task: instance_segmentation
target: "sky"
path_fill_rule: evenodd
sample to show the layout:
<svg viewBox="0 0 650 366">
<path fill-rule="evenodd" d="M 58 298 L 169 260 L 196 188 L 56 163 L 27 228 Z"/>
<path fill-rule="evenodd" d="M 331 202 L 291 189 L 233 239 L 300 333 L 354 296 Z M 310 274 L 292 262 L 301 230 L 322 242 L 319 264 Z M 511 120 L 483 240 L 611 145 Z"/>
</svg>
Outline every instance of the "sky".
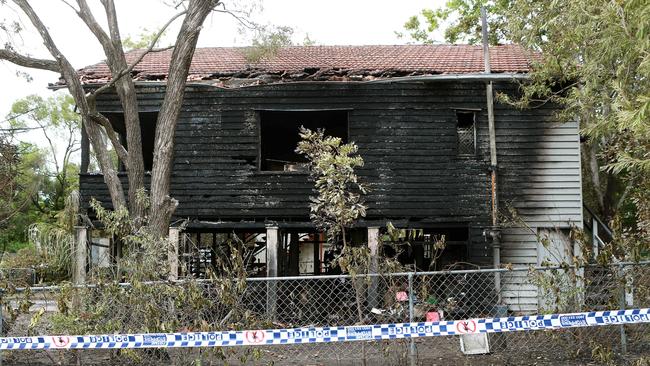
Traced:
<svg viewBox="0 0 650 366">
<path fill-rule="evenodd" d="M 256 23 L 292 27 L 294 31 L 294 42 L 302 42 L 306 35 L 318 45 L 402 44 L 407 41 L 399 38 L 395 34 L 409 17 L 420 12 L 424 8 L 436 8 L 444 5 L 444 0 L 403 0 L 399 1 L 379 0 L 332 0 L 326 1 L 282 0 L 240 0 L 236 3 L 241 8 L 250 8 L 250 4 L 257 4 L 251 17 Z M 105 57 L 99 44 L 72 10 L 61 0 L 34 0 L 30 2 L 48 28 L 56 44 L 76 69 L 102 61 Z M 57 81 L 58 75 L 51 72 L 25 69 L 0 60 L 0 121 L 4 120 L 14 101 L 30 94 L 39 94 L 46 97 L 54 93 L 46 88 L 48 84 Z M 172 0 L 115 0 L 122 37 L 130 35 L 137 36 L 144 29 L 157 30 L 179 11 L 167 5 Z M 198 47 L 221 46 L 247 46 L 251 40 L 241 34 L 239 21 L 229 14 L 215 12 L 206 20 L 198 43 Z M 51 58 L 30 23 L 22 19 L 23 30 L 20 36 L 11 40 L 17 50 L 35 57 Z M 18 19 L 20 11 L 10 6 L 1 6 L 0 11 L 0 21 Z M 182 20 L 178 19 L 170 28 L 161 44 L 172 44 Z M 98 0 L 88 0 L 100 24 L 106 24 Z M 27 81 L 21 73 L 28 73 L 32 81 Z M 7 42 L 0 34 L 0 41 Z M 38 140 L 38 136 L 29 137 Z"/>
</svg>

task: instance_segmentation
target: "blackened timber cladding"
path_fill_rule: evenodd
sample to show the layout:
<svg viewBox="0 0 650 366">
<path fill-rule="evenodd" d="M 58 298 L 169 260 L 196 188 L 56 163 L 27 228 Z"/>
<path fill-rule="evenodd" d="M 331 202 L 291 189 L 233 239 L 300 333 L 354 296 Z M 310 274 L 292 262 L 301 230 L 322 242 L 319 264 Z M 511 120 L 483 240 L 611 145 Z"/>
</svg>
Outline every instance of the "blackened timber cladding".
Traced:
<svg viewBox="0 0 650 366">
<path fill-rule="evenodd" d="M 308 221 L 308 196 L 314 192 L 306 174 L 291 172 L 260 172 L 260 110 L 348 110 L 349 140 L 357 143 L 366 166 L 358 170 L 361 180 L 372 186 L 366 200 L 369 205 L 367 222 L 379 220 L 408 221 L 417 226 L 424 223 L 465 224 L 478 228 L 490 224 L 489 154 L 485 90 L 484 84 L 479 82 L 380 83 L 328 82 L 299 82 L 232 89 L 223 89 L 197 85 L 188 87 L 175 138 L 175 152 L 171 194 L 180 202 L 175 214 L 177 218 L 232 221 Z M 549 105 L 523 111 L 499 103 L 495 106 L 501 208 L 514 207 L 535 226 L 555 227 L 581 221 L 579 142 L 576 124 L 559 124 L 554 118 L 555 108 Z M 458 156 L 455 111 L 459 109 L 476 110 L 477 156 Z M 86 174 L 81 177 L 82 203 L 94 197 L 108 205 L 110 200 L 101 175 Z M 162 87 L 139 87 L 139 104 L 142 111 L 157 111 L 163 99 Z M 120 104 L 114 93 L 99 96 L 97 108 L 102 112 L 121 112 Z M 502 83 L 495 86 L 495 92 L 515 93 L 515 84 Z"/>
</svg>

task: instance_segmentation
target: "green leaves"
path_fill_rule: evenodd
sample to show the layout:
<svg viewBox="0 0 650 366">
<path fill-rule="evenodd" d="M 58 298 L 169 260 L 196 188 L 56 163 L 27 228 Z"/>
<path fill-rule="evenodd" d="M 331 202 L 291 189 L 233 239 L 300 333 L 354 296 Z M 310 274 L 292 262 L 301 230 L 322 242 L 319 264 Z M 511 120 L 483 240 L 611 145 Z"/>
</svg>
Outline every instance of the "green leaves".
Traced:
<svg viewBox="0 0 650 366">
<path fill-rule="evenodd" d="M 313 131 L 301 126 L 300 131 L 301 140 L 297 147 L 296 152 L 304 154 L 309 161 L 310 174 L 319 195 L 310 197 L 310 217 L 319 228 L 325 231 L 330 242 L 335 244 L 342 235 L 345 246 L 345 229 L 360 217 L 364 217 L 366 213 L 366 206 L 362 198 L 367 191 L 367 187 L 359 181 L 354 169 L 363 166 L 363 159 L 357 153 L 359 148 L 353 143 L 344 144 L 339 137 L 326 136 L 323 130 Z"/>
<path fill-rule="evenodd" d="M 18 127 L 33 126 L 35 121 L 40 125 L 58 128 L 71 126 L 76 129 L 80 128 L 81 120 L 79 116 L 74 110 L 75 106 L 73 98 L 67 94 L 61 94 L 45 99 L 38 95 L 31 95 L 19 100 L 15 101 L 8 116 L 8 120 L 13 127 Z"/>
<path fill-rule="evenodd" d="M 588 184 L 584 190 L 587 201 L 592 188 L 601 212 L 608 218 L 615 218 L 612 223 L 615 233 L 624 235 L 624 240 L 618 237 L 613 240 L 619 248 L 631 248 L 637 243 L 644 243 L 644 250 L 623 250 L 623 258 L 628 258 L 647 249 L 650 232 L 650 188 L 646 182 L 650 176 L 650 38 L 650 5 L 647 1 L 559 0 L 548 2 L 525 0 L 514 0 L 505 15 L 509 21 L 506 29 L 509 39 L 541 53 L 542 57 L 532 73 L 530 82 L 521 86 L 522 96 L 516 103 L 522 106 L 538 106 L 551 102 L 561 107 L 559 115 L 562 120 L 579 121 L 586 142 L 583 146 L 584 168 L 591 170 L 591 188 Z M 625 218 L 625 226 L 616 227 L 621 218 Z"/>
<path fill-rule="evenodd" d="M 146 28 L 142 28 L 137 36 L 130 35 L 122 40 L 122 45 L 125 51 L 129 51 L 137 49 L 144 49 L 148 48 L 155 39 L 160 31 L 160 29 L 156 30 L 150 30 Z M 154 46 L 158 46 L 161 41 L 161 39 L 165 37 L 166 31 L 164 31 L 157 42 Z"/>
<path fill-rule="evenodd" d="M 252 46 L 245 51 L 245 57 L 248 62 L 253 63 L 257 63 L 265 59 L 271 58 L 277 55 L 277 54 L 282 47 L 292 45 L 293 28 L 280 25 L 279 27 L 260 27 L 257 31 L 256 35 L 252 42 Z"/>
<path fill-rule="evenodd" d="M 504 14 L 510 6 L 510 0 L 498 0 L 494 1 L 478 0 L 448 0 L 443 8 L 433 9 L 423 9 L 420 14 L 410 17 L 404 25 L 404 30 L 408 31 L 408 37 L 416 43 L 431 44 L 437 42 L 432 34 L 445 24 L 444 37 L 446 43 L 459 43 L 480 44 L 482 37 L 481 31 L 480 10 L 484 5 L 488 13 L 488 37 L 490 45 L 505 41 L 506 37 L 504 32 L 506 21 Z M 399 37 L 406 37 L 402 32 L 396 32 Z"/>
</svg>

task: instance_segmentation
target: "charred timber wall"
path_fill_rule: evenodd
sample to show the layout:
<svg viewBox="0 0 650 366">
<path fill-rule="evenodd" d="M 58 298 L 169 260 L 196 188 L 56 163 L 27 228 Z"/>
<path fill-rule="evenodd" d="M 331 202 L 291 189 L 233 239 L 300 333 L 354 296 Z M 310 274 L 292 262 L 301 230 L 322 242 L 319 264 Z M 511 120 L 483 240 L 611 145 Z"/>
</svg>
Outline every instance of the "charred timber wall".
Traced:
<svg viewBox="0 0 650 366">
<path fill-rule="evenodd" d="M 470 234 L 478 242 L 472 252 L 485 258 L 490 256 L 488 247 L 480 243 L 481 228 L 490 224 L 490 201 L 489 154 L 484 84 L 475 82 L 397 83 L 308 82 L 257 86 L 237 89 L 221 89 L 204 86 L 189 86 L 176 131 L 172 194 L 180 203 L 175 215 L 180 218 L 233 221 L 249 220 L 308 221 L 308 196 L 313 192 L 306 174 L 260 172 L 258 166 L 260 139 L 259 110 L 348 110 L 349 140 L 356 142 L 366 165 L 358 171 L 362 180 L 370 184 L 372 190 L 367 197 L 369 208 L 365 224 L 389 220 L 407 222 L 412 225 L 465 224 L 473 228 Z M 579 145 L 577 127 L 573 124 L 558 124 L 553 117 L 554 109 L 550 105 L 522 111 L 497 103 L 495 110 L 499 158 L 500 208 L 514 207 L 532 227 L 557 227 L 581 220 Z M 476 109 L 477 155 L 471 157 L 457 156 L 456 109 Z M 82 203 L 93 197 L 108 204 L 109 198 L 101 175 L 85 174 L 81 178 Z M 522 248 L 504 248 L 504 261 L 529 262 L 536 259 L 530 234 L 525 238 L 513 231 L 513 240 L 528 243 Z M 139 93 L 141 111 L 157 111 L 163 98 L 161 87 L 141 87 Z M 114 95 L 106 94 L 98 99 L 98 109 L 103 112 L 121 112 L 120 103 Z M 495 85 L 496 92 L 514 92 L 512 84 Z"/>
</svg>

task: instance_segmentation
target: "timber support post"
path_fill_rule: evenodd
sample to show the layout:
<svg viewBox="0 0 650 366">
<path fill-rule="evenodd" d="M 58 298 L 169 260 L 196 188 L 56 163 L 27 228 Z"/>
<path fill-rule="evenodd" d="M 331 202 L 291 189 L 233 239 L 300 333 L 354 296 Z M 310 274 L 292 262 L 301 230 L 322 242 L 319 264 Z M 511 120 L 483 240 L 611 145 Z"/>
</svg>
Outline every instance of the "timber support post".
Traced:
<svg viewBox="0 0 650 366">
<path fill-rule="evenodd" d="M 86 281 L 86 273 L 88 249 L 88 232 L 86 226 L 75 226 L 74 258 L 73 265 L 73 281 L 74 285 L 83 285 Z"/>
<path fill-rule="evenodd" d="M 180 233 L 180 229 L 176 227 L 170 227 L 169 230 L 168 259 L 169 269 L 169 274 L 168 278 L 171 282 L 178 279 L 179 262 L 179 249 Z"/>
<path fill-rule="evenodd" d="M 368 227 L 368 246 L 370 253 L 371 260 L 370 265 L 370 274 L 377 274 L 379 269 L 378 259 L 379 251 L 379 227 Z M 378 294 L 378 277 L 372 276 L 370 279 L 370 283 L 368 289 L 368 301 L 369 307 L 373 308 L 378 307 L 379 303 Z"/>
<path fill-rule="evenodd" d="M 279 228 L 276 226 L 268 226 L 266 229 L 266 255 L 267 277 L 274 278 L 267 280 L 267 304 L 266 308 L 267 316 L 271 319 L 275 318 L 277 303 L 277 280 L 275 279 L 278 275 L 278 263 L 279 241 Z"/>
</svg>

